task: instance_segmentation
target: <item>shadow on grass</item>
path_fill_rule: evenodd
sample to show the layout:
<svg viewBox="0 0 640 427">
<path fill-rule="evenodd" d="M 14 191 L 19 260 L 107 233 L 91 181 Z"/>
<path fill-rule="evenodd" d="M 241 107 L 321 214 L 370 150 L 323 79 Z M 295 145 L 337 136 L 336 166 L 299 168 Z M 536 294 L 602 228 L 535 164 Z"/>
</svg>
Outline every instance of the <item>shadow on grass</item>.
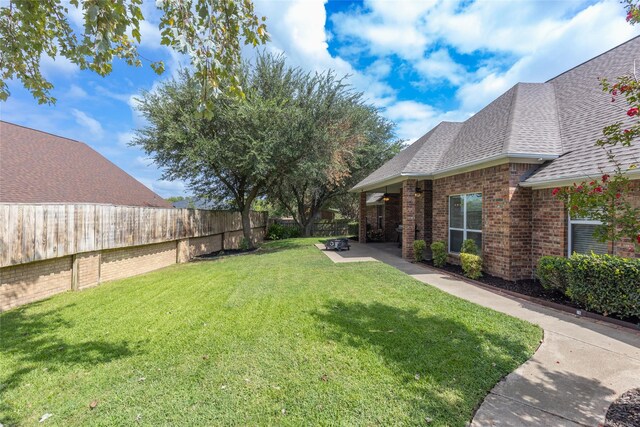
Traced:
<svg viewBox="0 0 640 427">
<path fill-rule="evenodd" d="M 32 312 L 45 302 L 35 302 L 24 308 L 17 309 L 0 315 L 0 356 L 13 362 L 6 367 L 14 366 L 13 370 L 9 369 L 0 375 L 0 413 L 8 413 L 12 411 L 5 397 L 7 392 L 20 386 L 25 376 L 35 370 L 46 368 L 49 373 L 74 366 L 91 367 L 134 355 L 139 352 L 139 343 L 130 343 L 126 341 L 108 341 L 95 338 L 83 341 L 69 340 L 62 336 L 74 327 L 74 322 L 81 322 L 87 319 L 78 319 L 72 322 L 63 317 L 63 312 L 75 306 L 73 304 L 43 312 Z M 7 425 L 18 423 L 6 418 L 1 421 Z"/>
<path fill-rule="evenodd" d="M 428 417 L 445 424 L 463 425 L 470 420 L 476 407 L 495 384 L 504 376 L 529 358 L 534 348 L 526 339 L 493 333 L 481 324 L 471 329 L 458 321 L 447 318 L 419 314 L 417 310 L 399 308 L 380 303 L 369 304 L 335 301 L 330 303 L 322 310 L 314 313 L 328 339 L 360 349 L 374 351 L 399 377 L 406 388 L 403 393 L 415 416 Z"/>
</svg>

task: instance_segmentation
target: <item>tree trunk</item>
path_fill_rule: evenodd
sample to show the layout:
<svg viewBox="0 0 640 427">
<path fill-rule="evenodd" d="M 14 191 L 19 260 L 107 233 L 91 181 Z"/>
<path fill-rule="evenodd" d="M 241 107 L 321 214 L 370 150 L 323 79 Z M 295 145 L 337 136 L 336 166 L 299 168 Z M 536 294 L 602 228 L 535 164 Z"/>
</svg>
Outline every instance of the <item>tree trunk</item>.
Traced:
<svg viewBox="0 0 640 427">
<path fill-rule="evenodd" d="M 251 221 L 250 220 L 251 204 L 246 204 L 244 208 L 243 208 L 241 212 L 243 232 L 243 236 L 248 245 L 249 250 L 254 248 L 252 237 Z"/>
</svg>

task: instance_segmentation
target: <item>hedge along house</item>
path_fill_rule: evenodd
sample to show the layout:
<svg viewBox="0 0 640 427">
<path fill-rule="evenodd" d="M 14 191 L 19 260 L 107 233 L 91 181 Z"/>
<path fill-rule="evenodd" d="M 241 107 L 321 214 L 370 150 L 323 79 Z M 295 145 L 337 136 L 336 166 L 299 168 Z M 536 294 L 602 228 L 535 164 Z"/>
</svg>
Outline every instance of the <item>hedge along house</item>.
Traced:
<svg viewBox="0 0 640 427">
<path fill-rule="evenodd" d="M 609 95 L 601 90 L 598 77 L 612 78 L 633 73 L 635 60 L 640 65 L 640 38 L 637 37 L 543 83 L 518 83 L 465 122 L 442 122 L 350 190 L 360 193 L 360 242 L 366 242 L 367 231 L 376 230 L 388 241 L 396 240 L 395 226 L 402 224 L 402 257 L 412 259 L 414 239 L 424 239 L 428 245 L 434 241 L 445 241 L 451 262 L 456 263 L 463 239 L 475 239 L 482 252 L 485 272 L 511 281 L 531 278 L 538 259 L 544 255 L 566 255 L 574 252 L 613 252 L 612 245 L 598 243 L 593 237 L 594 222 L 586 219 L 571 218 L 561 201 L 552 196 L 552 189 L 597 177 L 613 168 L 604 150 L 594 145 L 605 126 L 620 121 L 628 120 L 624 98 L 612 103 Z M 627 166 L 640 161 L 640 142 L 630 147 L 617 147 L 613 150 L 618 161 Z M 638 256 L 631 241 L 616 242 L 615 254 L 628 257 Z M 640 205 L 640 181 L 635 181 L 633 203 Z M 628 174 L 631 179 L 640 179 L 640 172 Z"/>
</svg>

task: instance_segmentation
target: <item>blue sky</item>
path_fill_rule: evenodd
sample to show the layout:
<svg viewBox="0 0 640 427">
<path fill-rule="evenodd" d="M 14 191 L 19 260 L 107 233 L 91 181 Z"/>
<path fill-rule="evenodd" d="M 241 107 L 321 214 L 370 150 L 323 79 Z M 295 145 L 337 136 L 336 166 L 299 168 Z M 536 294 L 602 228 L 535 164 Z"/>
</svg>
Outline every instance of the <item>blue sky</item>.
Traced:
<svg viewBox="0 0 640 427">
<path fill-rule="evenodd" d="M 547 0 L 521 1 L 510 0 L 460 1 L 373 1 L 275 0 L 256 2 L 256 12 L 267 17 L 268 30 L 272 39 L 265 49 L 285 53 L 291 64 L 313 71 L 332 69 L 351 76 L 351 83 L 397 125 L 397 136 L 408 141 L 416 139 L 442 120 L 464 120 L 518 82 L 542 82 L 639 34 L 640 30 L 626 24 L 624 10 L 618 1 Z M 143 23 L 141 52 L 146 58 L 166 60 L 167 72 L 158 78 L 148 67 L 136 68 L 117 63 L 112 74 L 104 78 L 78 69 L 63 58 L 43 59 L 43 71 L 55 86 L 54 95 L 58 100 L 55 106 L 38 105 L 16 82 L 9 85 L 12 95 L 0 108 L 2 119 L 85 142 L 163 197 L 188 193 L 183 183 L 160 180 L 161 172 L 139 149 L 127 146 L 136 128 L 145 124 L 135 110 L 135 96 L 168 78 L 186 61 L 160 45 L 154 1 L 143 5 L 151 21 Z M 81 15 L 74 11 L 70 18 L 77 23 L 81 22 Z M 252 51 L 246 48 L 245 55 L 251 57 Z"/>
</svg>

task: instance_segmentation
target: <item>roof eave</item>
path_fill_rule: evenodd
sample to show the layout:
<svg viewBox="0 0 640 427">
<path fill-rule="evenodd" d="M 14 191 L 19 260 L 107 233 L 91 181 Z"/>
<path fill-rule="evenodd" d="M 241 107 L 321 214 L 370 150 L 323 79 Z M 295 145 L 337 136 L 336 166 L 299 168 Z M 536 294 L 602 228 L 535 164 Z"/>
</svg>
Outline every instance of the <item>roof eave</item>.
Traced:
<svg viewBox="0 0 640 427">
<path fill-rule="evenodd" d="M 381 180 L 363 185 L 356 185 L 348 191 L 354 193 L 368 191 L 396 183 L 402 181 L 406 178 L 427 179 L 435 179 L 443 175 L 450 175 L 457 171 L 461 171 L 468 168 L 485 164 L 496 161 L 505 160 L 535 160 L 535 163 L 542 163 L 546 161 L 553 160 L 560 156 L 556 154 L 540 153 L 504 153 L 485 158 L 465 163 L 448 168 L 437 170 L 431 173 L 417 172 L 403 172 Z"/>
<path fill-rule="evenodd" d="M 584 175 L 564 176 L 551 178 L 543 180 L 529 182 L 529 181 L 520 182 L 519 186 L 535 189 L 542 189 L 556 187 L 563 187 L 573 185 L 574 183 L 578 184 L 586 180 L 590 180 L 594 179 L 594 175 L 582 174 Z M 632 169 L 624 173 L 630 180 L 640 180 L 640 169 Z"/>
</svg>

